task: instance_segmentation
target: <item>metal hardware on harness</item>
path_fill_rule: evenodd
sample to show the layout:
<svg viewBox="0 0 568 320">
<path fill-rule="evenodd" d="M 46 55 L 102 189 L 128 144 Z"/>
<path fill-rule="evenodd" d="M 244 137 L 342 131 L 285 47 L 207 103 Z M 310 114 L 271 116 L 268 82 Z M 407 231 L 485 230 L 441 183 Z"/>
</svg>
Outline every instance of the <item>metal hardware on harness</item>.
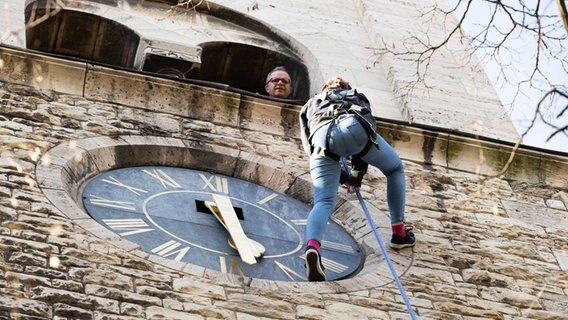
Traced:
<svg viewBox="0 0 568 320">
<path fill-rule="evenodd" d="M 312 154 L 316 154 L 322 156 L 327 157 L 335 161 L 339 161 L 340 157 L 336 154 L 331 152 L 324 148 L 322 148 L 318 146 L 314 146 L 314 150 Z"/>
<path fill-rule="evenodd" d="M 336 105 L 331 104 L 329 108 L 332 108 L 333 119 L 334 118 L 338 118 L 340 115 L 349 113 L 349 109 L 345 108 L 345 104 L 338 105 L 334 104 Z M 337 108 L 333 108 L 333 107 L 337 106 Z"/>
</svg>

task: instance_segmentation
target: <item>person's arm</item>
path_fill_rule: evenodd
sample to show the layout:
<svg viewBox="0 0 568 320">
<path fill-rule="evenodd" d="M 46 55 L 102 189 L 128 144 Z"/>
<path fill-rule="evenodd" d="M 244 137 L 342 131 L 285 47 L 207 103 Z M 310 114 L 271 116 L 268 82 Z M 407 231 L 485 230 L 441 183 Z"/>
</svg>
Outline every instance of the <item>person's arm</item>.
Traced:
<svg viewBox="0 0 568 320">
<path fill-rule="evenodd" d="M 352 191 L 352 188 L 360 188 L 361 186 L 362 180 L 368 169 L 368 164 L 358 157 L 352 157 L 351 162 L 351 168 L 348 179 L 347 178 L 347 183 L 349 187 L 349 191 Z"/>
<path fill-rule="evenodd" d="M 300 125 L 300 131 L 301 139 L 304 151 L 308 156 L 310 156 L 312 152 L 311 147 L 309 140 L 310 132 L 308 125 L 308 121 L 307 114 L 309 106 L 311 99 L 302 107 L 299 117 Z"/>
<path fill-rule="evenodd" d="M 353 188 L 358 188 L 362 185 L 362 180 L 368 169 L 368 164 L 358 157 L 352 157 L 351 162 L 351 170 L 347 182 L 349 187 L 349 191 L 353 191 Z M 368 122 L 373 122 L 369 125 L 374 125 L 374 118 L 371 113 L 371 108 L 370 103 L 367 97 L 362 93 L 355 91 L 357 104 L 368 109 L 370 113 L 365 117 Z"/>
</svg>

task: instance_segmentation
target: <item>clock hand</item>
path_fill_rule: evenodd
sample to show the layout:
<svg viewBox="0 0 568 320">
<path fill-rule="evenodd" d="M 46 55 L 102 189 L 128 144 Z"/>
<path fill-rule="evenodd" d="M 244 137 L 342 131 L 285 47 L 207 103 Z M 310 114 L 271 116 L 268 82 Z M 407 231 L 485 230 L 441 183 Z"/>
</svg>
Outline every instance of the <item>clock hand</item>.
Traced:
<svg viewBox="0 0 568 320">
<path fill-rule="evenodd" d="M 258 242 L 252 239 L 248 238 L 250 242 L 251 248 L 254 252 L 255 259 L 256 258 L 260 258 L 264 254 L 266 250 L 264 246 Z M 235 244 L 233 239 L 229 237 L 228 242 L 229 246 L 234 249 L 237 250 L 236 244 Z"/>
<path fill-rule="evenodd" d="M 213 201 L 205 201 L 204 203 L 205 205 L 213 214 L 225 229 L 229 230 L 228 229 L 223 219 L 219 210 Z"/>
<path fill-rule="evenodd" d="M 213 214 L 228 232 L 228 228 L 224 221 L 218 208 L 214 202 L 208 201 L 204 201 L 205 205 Z M 258 242 L 252 239 L 248 238 L 251 244 L 251 248 L 254 252 L 255 259 L 261 257 L 266 251 L 264 246 Z M 229 246 L 234 249 L 237 250 L 236 244 L 231 236 L 228 240 Z"/>
<path fill-rule="evenodd" d="M 242 261 L 248 264 L 256 264 L 255 256 L 251 244 L 242 228 L 232 205 L 229 197 L 217 194 L 212 194 L 213 199 L 218 208 L 230 234 L 234 241 Z"/>
</svg>

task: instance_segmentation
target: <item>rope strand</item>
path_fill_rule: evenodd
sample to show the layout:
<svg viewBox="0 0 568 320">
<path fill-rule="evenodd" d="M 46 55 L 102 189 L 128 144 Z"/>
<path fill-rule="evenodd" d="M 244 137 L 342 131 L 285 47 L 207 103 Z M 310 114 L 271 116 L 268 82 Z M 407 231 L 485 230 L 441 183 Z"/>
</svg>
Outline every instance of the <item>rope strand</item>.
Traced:
<svg viewBox="0 0 568 320">
<path fill-rule="evenodd" d="M 388 255 L 382 240 L 378 233 L 377 228 L 368 209 L 364 200 L 360 192 L 359 188 L 355 188 L 355 192 L 358 199 L 367 219 L 370 226 L 379 245 L 383 255 L 401 295 L 404 302 L 409 313 L 411 319 L 413 320 L 417 319 L 403 287 L 391 261 Z M 343 156 L 341 159 L 345 171 L 349 174 L 349 168 L 347 164 L 346 160 Z"/>
</svg>

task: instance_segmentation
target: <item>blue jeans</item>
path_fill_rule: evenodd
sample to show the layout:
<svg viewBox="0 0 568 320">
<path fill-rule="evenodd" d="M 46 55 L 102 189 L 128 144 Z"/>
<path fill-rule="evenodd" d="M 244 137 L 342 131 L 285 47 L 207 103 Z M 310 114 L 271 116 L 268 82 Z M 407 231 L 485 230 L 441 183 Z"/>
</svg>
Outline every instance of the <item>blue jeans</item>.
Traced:
<svg viewBox="0 0 568 320">
<path fill-rule="evenodd" d="M 327 222 L 335 207 L 341 169 L 341 164 L 330 158 L 315 154 L 310 157 L 310 171 L 313 185 L 314 205 L 308 217 L 306 236 L 306 240 L 315 239 L 321 242 Z M 373 145 L 361 159 L 367 163 L 379 169 L 387 177 L 387 200 L 392 224 L 404 221 L 405 198 L 406 187 L 404 169 L 402 162 L 394 150 L 380 135 L 376 134 L 377 147 Z M 329 151 L 343 157 L 354 155 L 362 151 L 368 140 L 368 135 L 364 128 L 354 116 L 342 115 L 335 122 L 330 134 Z M 317 130 L 312 137 L 312 144 L 326 149 L 326 138 L 329 125 L 325 125 Z"/>
</svg>

